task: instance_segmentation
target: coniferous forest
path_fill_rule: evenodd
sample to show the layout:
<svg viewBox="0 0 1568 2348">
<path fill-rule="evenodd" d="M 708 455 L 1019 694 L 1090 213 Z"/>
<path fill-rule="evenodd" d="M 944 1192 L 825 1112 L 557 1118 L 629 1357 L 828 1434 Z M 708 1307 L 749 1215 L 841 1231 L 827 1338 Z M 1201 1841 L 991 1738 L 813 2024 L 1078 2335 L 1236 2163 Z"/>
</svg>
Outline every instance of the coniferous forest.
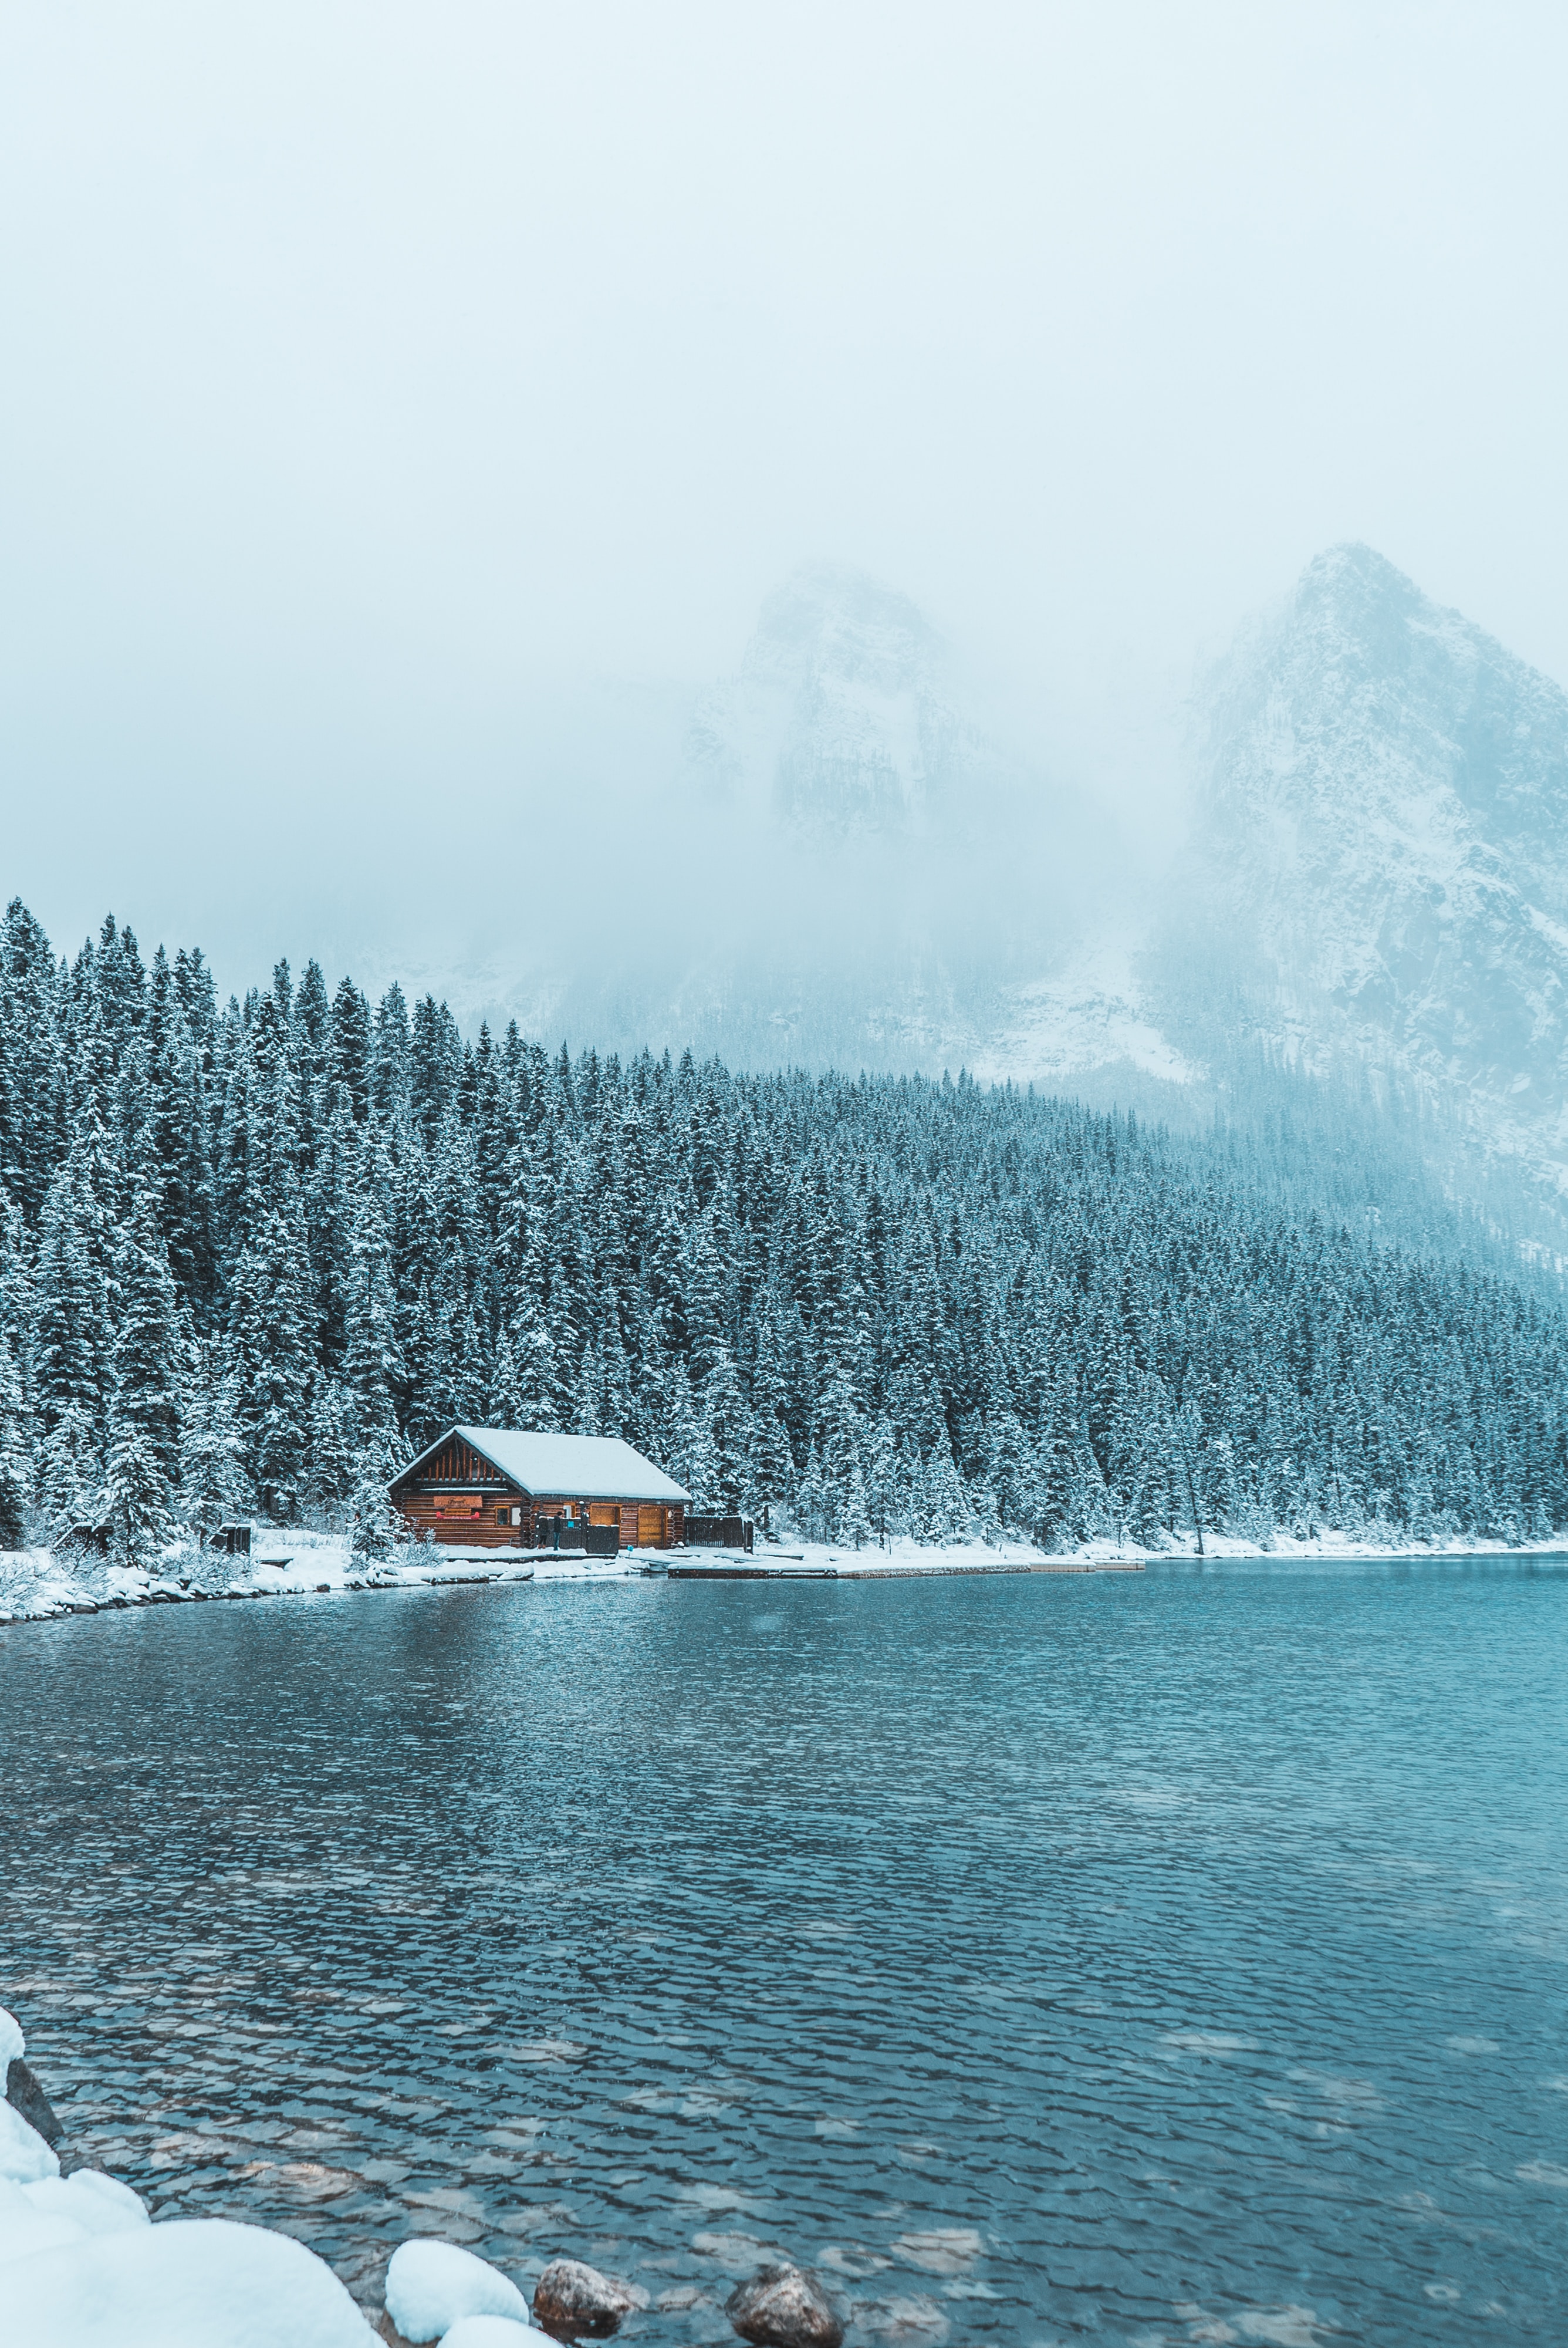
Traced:
<svg viewBox="0 0 1568 2348">
<path fill-rule="evenodd" d="M 1461 1259 L 1422 1259 L 1253 1190 L 1133 1120 L 964 1080 L 732 1074 L 716 1063 L 549 1054 L 517 1035 L 462 1036 L 445 1004 L 327 985 L 317 964 L 223 1005 L 200 951 L 144 957 L 114 921 L 66 963 L 18 901 L 0 942 L 0 1548 L 106 1519 L 130 1559 L 241 1510 L 386 1534 L 384 1482 L 399 1462 L 453 1422 L 621 1434 L 688 1484 L 699 1507 L 746 1511 L 808 1539 L 1027 1537 L 1047 1547 L 1212 1530 L 1545 1536 L 1568 1523 L 1567 1323 L 1553 1303 Z"/>
</svg>

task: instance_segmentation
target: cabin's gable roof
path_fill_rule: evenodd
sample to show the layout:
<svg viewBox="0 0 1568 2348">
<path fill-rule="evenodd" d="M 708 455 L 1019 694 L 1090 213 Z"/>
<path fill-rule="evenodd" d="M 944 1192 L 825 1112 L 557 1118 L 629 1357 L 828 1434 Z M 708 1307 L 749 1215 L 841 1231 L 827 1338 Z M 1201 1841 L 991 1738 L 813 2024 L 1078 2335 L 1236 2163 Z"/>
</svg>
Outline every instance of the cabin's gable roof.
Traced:
<svg viewBox="0 0 1568 2348">
<path fill-rule="evenodd" d="M 516 1488 L 529 1496 L 634 1500 L 669 1504 L 689 1502 L 690 1494 L 622 1439 L 457 1426 L 448 1429 L 397 1476 L 393 1489 L 415 1478 L 423 1465 L 457 1436 Z"/>
</svg>

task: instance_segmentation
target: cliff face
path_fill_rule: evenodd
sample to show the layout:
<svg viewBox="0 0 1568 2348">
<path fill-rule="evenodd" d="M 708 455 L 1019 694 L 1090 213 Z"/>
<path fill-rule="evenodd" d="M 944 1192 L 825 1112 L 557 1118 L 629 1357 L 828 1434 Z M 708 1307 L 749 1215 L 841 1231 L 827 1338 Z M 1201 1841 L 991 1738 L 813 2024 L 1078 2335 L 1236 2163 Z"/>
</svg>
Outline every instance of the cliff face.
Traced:
<svg viewBox="0 0 1568 2348">
<path fill-rule="evenodd" d="M 1568 696 L 1458 614 L 1440 608 L 1370 549 L 1342 546 L 1313 561 L 1283 612 L 1246 633 L 1210 685 L 1194 861 L 1202 915 L 1225 930 L 1227 962 L 1260 1023 L 1314 1061 L 1337 1050 L 1408 1075 L 1464 1107 L 1501 1145 L 1561 1155 L 1568 1061 Z"/>
<path fill-rule="evenodd" d="M 1020 779 L 1016 762 L 975 722 L 947 646 L 911 602 L 858 572 L 835 566 L 813 566 L 797 572 L 766 599 L 738 672 L 704 697 L 693 722 L 689 754 L 691 783 L 714 803 L 750 812 L 806 846 L 852 841 L 902 841 L 970 831 L 997 797 Z"/>
</svg>

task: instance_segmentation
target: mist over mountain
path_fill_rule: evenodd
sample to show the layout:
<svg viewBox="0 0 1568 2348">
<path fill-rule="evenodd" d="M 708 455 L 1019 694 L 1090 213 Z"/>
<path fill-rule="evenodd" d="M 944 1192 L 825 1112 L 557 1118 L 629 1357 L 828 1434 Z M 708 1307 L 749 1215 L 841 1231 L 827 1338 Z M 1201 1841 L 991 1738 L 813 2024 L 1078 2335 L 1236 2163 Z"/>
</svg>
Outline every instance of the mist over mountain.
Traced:
<svg viewBox="0 0 1568 2348">
<path fill-rule="evenodd" d="M 1196 701 L 1194 822 L 1163 920 L 1136 959 L 1138 999 L 1198 1082 L 1237 1102 L 1236 1069 L 1266 1063 L 1308 1115 L 1327 1086 L 1362 1091 L 1367 1136 L 1398 1123 L 1442 1189 L 1533 1250 L 1562 1256 L 1568 1132 L 1568 695 L 1463 617 L 1435 604 L 1378 552 L 1352 544 L 1317 556 L 1280 606 L 1243 629 L 1229 654 L 1203 680 Z"/>
<path fill-rule="evenodd" d="M 909 599 L 846 566 L 806 566 L 767 597 L 737 674 L 705 695 L 693 719 L 688 752 L 688 779 L 713 806 L 740 809 L 804 842 L 830 850 L 848 841 L 975 841 L 997 818 L 1028 816 L 1029 777 L 1021 760 L 985 729 L 971 706 L 952 652 Z"/>
<path fill-rule="evenodd" d="M 908 599 L 859 572 L 825 563 L 799 571 L 766 598 L 735 673 L 697 695 L 681 753 L 630 824 L 605 819 L 594 852 L 613 890 L 647 911 L 630 929 L 552 930 L 497 1006 L 530 1029 L 622 1051 L 666 1042 L 746 1065 L 932 1069 L 972 1064 L 1007 1019 L 1013 994 L 1083 947 L 1095 899 L 1111 904 L 1117 866 L 1115 829 L 1084 798 L 1030 757 L 988 713 L 953 650 Z"/>
<path fill-rule="evenodd" d="M 1459 614 L 1440 609 L 1372 549 L 1345 545 L 1317 556 L 1280 606 L 1245 625 L 1193 695 L 1187 839 L 1173 867 L 1156 870 L 1075 785 L 1020 747 L 939 633 L 906 595 L 842 565 L 810 565 L 768 595 L 734 674 L 696 695 L 682 747 L 649 798 L 650 819 L 620 835 L 621 879 L 671 916 L 618 931 L 536 940 L 536 962 L 504 991 L 525 1028 L 616 1049 L 670 1043 L 745 1065 L 956 1071 L 1137 1107 L 1183 1127 L 1280 1117 L 1334 1123 L 1342 1154 L 1407 1159 L 1423 1216 L 1479 1214 L 1494 1230 L 1560 1254 L 1568 1235 L 1560 1203 L 1568 1139 L 1568 696 Z"/>
</svg>

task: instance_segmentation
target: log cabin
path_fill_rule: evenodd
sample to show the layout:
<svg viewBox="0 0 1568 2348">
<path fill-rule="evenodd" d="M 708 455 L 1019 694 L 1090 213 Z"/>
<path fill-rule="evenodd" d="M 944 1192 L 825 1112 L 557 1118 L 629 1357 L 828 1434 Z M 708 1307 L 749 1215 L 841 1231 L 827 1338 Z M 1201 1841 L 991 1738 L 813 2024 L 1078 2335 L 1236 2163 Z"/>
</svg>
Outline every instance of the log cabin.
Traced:
<svg viewBox="0 0 1568 2348">
<path fill-rule="evenodd" d="M 405 1468 L 390 1486 L 390 1498 L 409 1526 L 412 1537 L 481 1548 L 670 1548 L 682 1541 L 689 1493 L 620 1438 L 454 1426 Z"/>
</svg>

